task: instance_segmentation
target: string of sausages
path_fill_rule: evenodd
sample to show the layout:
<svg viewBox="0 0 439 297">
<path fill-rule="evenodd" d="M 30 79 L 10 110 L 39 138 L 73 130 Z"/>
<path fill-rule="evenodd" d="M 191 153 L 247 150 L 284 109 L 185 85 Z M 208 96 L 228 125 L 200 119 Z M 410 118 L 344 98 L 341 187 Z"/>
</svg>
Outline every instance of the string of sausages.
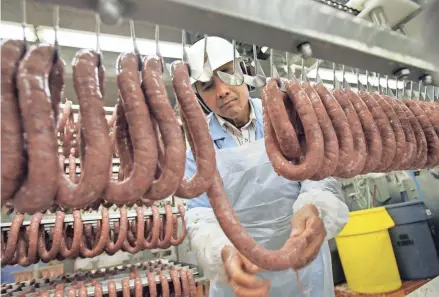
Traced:
<svg viewBox="0 0 439 297">
<path fill-rule="evenodd" d="M 109 256 L 121 251 L 133 254 L 148 249 L 166 249 L 172 246 L 176 246 L 182 243 L 187 233 L 184 219 L 185 211 L 182 205 L 178 206 L 180 218 L 173 214 L 170 205 L 165 205 L 165 215 L 161 216 L 157 208 L 154 204 L 151 208 L 152 216 L 145 219 L 144 214 L 144 207 L 136 207 L 136 220 L 129 220 L 127 214 L 127 208 L 124 206 L 119 209 L 121 215 L 117 221 L 110 222 L 108 208 L 101 208 L 102 219 L 98 220 L 93 224 L 82 221 L 81 214 L 78 210 L 73 211 L 74 223 L 70 225 L 64 222 L 65 213 L 61 211 L 56 212 L 55 226 L 48 230 L 41 224 L 43 213 L 37 213 L 33 215 L 29 226 L 22 226 L 24 218 L 23 214 L 18 214 L 14 217 L 10 230 L 1 232 L 1 265 L 15 265 L 28 266 L 39 262 L 40 260 L 45 263 L 57 259 L 91 258 L 106 252 Z"/>
<path fill-rule="evenodd" d="M 262 98 L 264 106 L 264 128 L 267 153 L 277 173 L 286 178 L 299 181 L 307 179 L 318 180 L 331 176 L 347 178 L 372 172 L 386 172 L 398 170 L 431 168 L 439 165 L 439 103 L 414 100 L 399 100 L 376 92 L 354 91 L 347 89 L 337 89 L 332 92 L 326 89 L 322 83 L 313 84 L 294 80 L 285 82 L 286 94 L 280 90 L 276 79 L 270 79 L 262 91 Z M 294 114 L 303 127 L 304 133 L 298 136 L 289 118 L 289 114 Z"/>
<path fill-rule="evenodd" d="M 74 119 L 71 101 L 66 101 L 62 111 L 58 109 L 64 86 L 64 62 L 57 54 L 53 46 L 45 44 L 26 46 L 23 41 L 7 40 L 2 45 L 2 136 L 2 205 L 19 213 L 33 214 L 39 212 L 73 209 L 96 209 L 101 205 L 150 205 L 155 201 L 164 199 L 174 194 L 184 198 L 192 198 L 205 192 L 212 183 L 215 169 L 214 152 L 210 138 L 203 139 L 195 150 L 199 157 L 197 174 L 189 180 L 184 179 L 185 161 L 185 142 L 180 126 L 169 100 L 162 77 L 162 63 L 159 57 L 153 56 L 142 59 L 134 53 L 125 53 L 120 55 L 117 62 L 117 82 L 119 90 L 119 98 L 113 116 L 106 120 L 103 103 L 104 93 L 104 71 L 100 55 L 90 50 L 79 50 L 72 62 L 74 86 L 80 107 L 78 118 Z M 197 135 L 196 121 L 205 117 L 201 114 L 194 114 L 194 102 L 186 95 L 178 98 L 183 116 L 187 115 L 189 124 Z M 113 156 L 119 156 L 121 165 L 118 177 L 114 179 L 110 174 Z M 64 159 L 69 159 L 70 176 L 64 173 Z M 80 157 L 80 176 L 76 174 L 76 165 L 73 159 Z M 60 139 L 61 152 L 58 157 L 58 143 Z"/>
<path fill-rule="evenodd" d="M 52 293 L 56 296 L 87 296 L 88 288 L 91 288 L 95 296 L 103 296 L 104 288 L 107 288 L 107 296 L 117 296 L 119 292 L 116 287 L 116 283 L 120 282 L 122 296 L 145 296 L 168 297 L 172 296 L 179 297 L 197 297 L 208 296 L 208 284 L 200 280 L 196 281 L 192 270 L 172 263 L 163 263 L 160 261 L 146 261 L 136 265 L 128 265 L 103 269 L 99 270 L 66 274 L 58 277 L 41 279 L 25 282 L 21 282 L 14 284 L 2 285 L 1 290 L 2 296 L 48 296 Z M 146 278 L 147 282 L 147 286 L 142 285 L 142 278 Z M 134 288 L 130 287 L 130 281 L 134 281 Z M 158 275 L 159 282 L 155 282 Z"/>
</svg>

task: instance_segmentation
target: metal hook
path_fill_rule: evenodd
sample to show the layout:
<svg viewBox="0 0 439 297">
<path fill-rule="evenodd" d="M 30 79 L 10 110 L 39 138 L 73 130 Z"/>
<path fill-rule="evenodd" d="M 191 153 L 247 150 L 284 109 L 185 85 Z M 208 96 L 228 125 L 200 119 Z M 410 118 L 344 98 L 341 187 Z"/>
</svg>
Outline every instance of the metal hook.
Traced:
<svg viewBox="0 0 439 297">
<path fill-rule="evenodd" d="M 155 27 L 155 34 L 156 52 L 156 56 L 159 57 L 160 60 L 162 65 L 162 76 L 165 81 L 170 79 L 170 72 L 166 66 L 166 64 L 163 57 L 160 52 L 159 41 L 160 36 L 160 32 L 159 25 L 156 24 Z"/>
<path fill-rule="evenodd" d="M 304 59 L 302 56 L 301 63 L 301 75 L 300 77 L 302 82 L 305 81 L 306 77 L 305 70 Z"/>
<path fill-rule="evenodd" d="M 273 55 L 274 57 L 273 50 L 271 47 L 270 52 L 270 76 L 273 78 L 277 79 L 277 80 L 279 83 L 279 88 L 282 92 L 286 92 L 285 84 L 284 83 L 279 74 L 275 65 L 274 64 Z"/>
<path fill-rule="evenodd" d="M 386 91 L 386 95 L 389 95 L 389 82 L 388 84 L 389 80 L 388 75 L 385 75 L 385 79 Z"/>
<path fill-rule="evenodd" d="M 244 74 L 243 77 L 244 77 L 244 81 L 246 84 L 256 88 L 260 88 L 266 85 L 266 77 L 261 65 L 257 58 L 257 53 L 256 49 L 257 49 L 255 44 L 253 44 L 253 63 L 254 61 L 256 71 L 255 76 L 248 75 Z"/>
<path fill-rule="evenodd" d="M 370 91 L 369 76 L 369 72 L 367 69 L 365 74 L 366 78 L 366 91 L 370 92 L 368 91 Z"/>
<path fill-rule="evenodd" d="M 133 44 L 133 51 L 136 56 L 137 56 L 138 62 L 138 71 L 142 71 L 142 59 L 140 51 L 138 47 L 137 42 L 135 30 L 134 20 L 131 19 L 129 22 L 130 26 L 130 33 Z"/>
<path fill-rule="evenodd" d="M 58 40 L 59 26 L 60 19 L 59 14 L 59 7 L 57 4 L 54 8 L 53 17 L 54 35 L 54 43 L 56 50 L 59 50 L 59 44 Z"/>
<path fill-rule="evenodd" d="M 357 89 L 358 93 L 359 91 L 363 91 L 364 89 L 362 84 L 360 80 L 360 70 L 358 67 L 355 72 L 352 68 L 352 70 L 356 75 L 357 85 Z"/>
<path fill-rule="evenodd" d="M 212 78 L 213 74 L 213 70 L 211 67 L 207 51 L 207 46 L 208 36 L 204 34 L 204 54 L 203 59 L 204 63 L 203 66 L 203 70 L 199 73 L 198 73 L 192 69 L 191 77 L 195 79 L 196 80 L 203 82 L 207 82 Z"/>
<path fill-rule="evenodd" d="M 333 63 L 333 89 L 336 90 L 334 89 L 339 89 L 343 87 L 341 82 L 337 79 L 336 74 L 336 67 L 337 69 L 336 63 Z"/>
<path fill-rule="evenodd" d="M 399 99 L 399 92 L 398 83 L 399 81 L 397 76 L 396 79 L 396 98 Z"/>
<path fill-rule="evenodd" d="M 319 71 L 320 59 L 317 59 L 316 62 L 316 79 L 315 77 L 316 83 L 323 83 L 323 82 L 320 76 L 319 75 Z"/>
<path fill-rule="evenodd" d="M 186 32 L 183 28 L 182 33 L 182 58 L 184 63 L 187 64 L 188 62 L 188 56 L 186 46 Z"/>
<path fill-rule="evenodd" d="M 414 85 L 413 81 L 410 81 L 410 90 L 409 99 L 412 100 L 413 98 L 413 83 Z"/>
<path fill-rule="evenodd" d="M 233 53 L 233 57 L 232 74 L 229 74 L 222 71 L 217 71 L 217 74 L 220 79 L 225 83 L 229 85 L 236 86 L 242 85 L 244 81 L 244 78 L 241 67 L 240 68 L 239 62 L 236 58 L 236 41 L 232 40 Z"/>
<path fill-rule="evenodd" d="M 381 84 L 381 75 L 378 73 L 376 73 L 377 78 L 378 82 L 378 93 L 381 94 L 382 94 L 382 88 L 380 82 Z"/>
<path fill-rule="evenodd" d="M 419 81 L 418 90 L 418 100 L 421 100 L 421 93 L 422 85 L 422 81 Z"/>
<path fill-rule="evenodd" d="M 22 14 L 22 26 L 23 40 L 26 44 L 27 42 L 26 33 L 27 17 L 26 0 L 22 0 L 21 2 Z"/>
<path fill-rule="evenodd" d="M 427 101 L 428 100 L 427 96 L 428 96 L 427 90 L 427 86 L 425 86 L 424 89 L 424 93 L 423 98 L 424 96 L 424 101 Z"/>
<path fill-rule="evenodd" d="M 345 65 L 342 65 L 342 87 L 345 88 L 346 88 L 347 83 L 345 77 Z"/>
</svg>

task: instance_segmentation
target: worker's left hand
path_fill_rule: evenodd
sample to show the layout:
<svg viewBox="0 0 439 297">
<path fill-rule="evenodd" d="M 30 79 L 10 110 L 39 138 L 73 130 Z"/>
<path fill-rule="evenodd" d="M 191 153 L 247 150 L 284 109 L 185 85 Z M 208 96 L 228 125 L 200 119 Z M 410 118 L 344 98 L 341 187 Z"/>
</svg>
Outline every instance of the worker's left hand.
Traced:
<svg viewBox="0 0 439 297">
<path fill-rule="evenodd" d="M 297 270 L 303 268 L 312 262 L 317 256 L 326 236 L 326 231 L 322 220 L 320 219 L 318 210 L 313 204 L 307 204 L 295 214 L 292 216 L 292 231 L 290 237 L 299 237 L 306 241 L 306 247 L 303 254 L 302 252 L 296 266 L 291 268 Z"/>
</svg>

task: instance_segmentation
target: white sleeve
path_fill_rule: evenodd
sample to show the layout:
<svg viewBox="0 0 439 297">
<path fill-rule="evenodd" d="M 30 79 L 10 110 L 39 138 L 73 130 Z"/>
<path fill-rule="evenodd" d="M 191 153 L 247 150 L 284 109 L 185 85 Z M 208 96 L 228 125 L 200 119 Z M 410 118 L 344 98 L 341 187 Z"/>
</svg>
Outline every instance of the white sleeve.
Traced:
<svg viewBox="0 0 439 297">
<path fill-rule="evenodd" d="M 221 250 L 226 245 L 233 245 L 223 232 L 213 212 L 213 208 L 196 207 L 188 210 L 185 215 L 186 226 L 191 244 L 195 251 L 198 263 L 198 264 L 203 270 L 205 276 L 212 281 L 219 281 L 225 283 L 227 279 L 221 257 Z"/>
<path fill-rule="evenodd" d="M 301 193 L 293 205 L 293 213 L 296 213 L 307 204 L 313 204 L 318 209 L 320 217 L 324 224 L 327 234 L 325 240 L 328 240 L 335 237 L 343 228 L 348 221 L 349 217 L 349 210 L 347 206 L 343 201 L 343 193 L 341 188 L 341 184 L 336 178 L 329 178 L 318 182 L 313 181 L 307 182 L 306 180 L 304 186 L 301 190 Z"/>
</svg>

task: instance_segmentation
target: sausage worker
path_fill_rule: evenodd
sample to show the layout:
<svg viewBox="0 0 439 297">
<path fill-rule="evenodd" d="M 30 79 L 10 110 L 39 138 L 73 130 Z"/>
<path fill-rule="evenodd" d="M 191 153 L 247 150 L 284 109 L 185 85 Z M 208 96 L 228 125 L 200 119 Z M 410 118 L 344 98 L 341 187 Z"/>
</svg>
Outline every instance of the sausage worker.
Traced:
<svg viewBox="0 0 439 297">
<path fill-rule="evenodd" d="M 270 163 L 265 149 L 264 138 L 262 103 L 260 99 L 250 98 L 247 85 L 231 86 L 222 81 L 217 75 L 217 71 L 233 74 L 233 45 L 226 40 L 218 37 L 208 37 L 206 50 L 211 67 L 214 71 L 213 77 L 207 82 L 192 80 L 193 86 L 201 104 L 211 111 L 207 118 L 209 128 L 216 152 L 217 166 L 233 208 L 241 223 L 258 244 L 267 249 L 278 250 L 291 235 L 303 233 L 305 226 L 313 231 L 306 255 L 302 255 L 303 267 L 296 267 L 301 285 L 297 281 L 294 269 L 274 272 L 263 271 L 244 258 L 233 246 L 219 226 L 206 194 L 188 201 L 187 206 L 186 220 L 189 237 L 196 254 L 198 262 L 207 277 L 211 280 L 210 297 L 230 297 L 235 296 L 250 297 L 263 295 L 272 297 L 293 296 L 302 296 L 304 290 L 309 297 L 327 297 L 334 296 L 334 289 L 330 253 L 327 240 L 336 236 L 341 230 L 348 220 L 348 209 L 342 198 L 341 182 L 331 177 L 321 181 L 291 181 L 277 175 Z M 202 73 L 205 41 L 201 39 L 188 49 L 188 61 L 191 72 Z M 191 178 L 196 170 L 194 158 L 189 148 L 187 155 L 185 178 Z M 237 52 L 235 57 L 240 58 Z"/>
</svg>

